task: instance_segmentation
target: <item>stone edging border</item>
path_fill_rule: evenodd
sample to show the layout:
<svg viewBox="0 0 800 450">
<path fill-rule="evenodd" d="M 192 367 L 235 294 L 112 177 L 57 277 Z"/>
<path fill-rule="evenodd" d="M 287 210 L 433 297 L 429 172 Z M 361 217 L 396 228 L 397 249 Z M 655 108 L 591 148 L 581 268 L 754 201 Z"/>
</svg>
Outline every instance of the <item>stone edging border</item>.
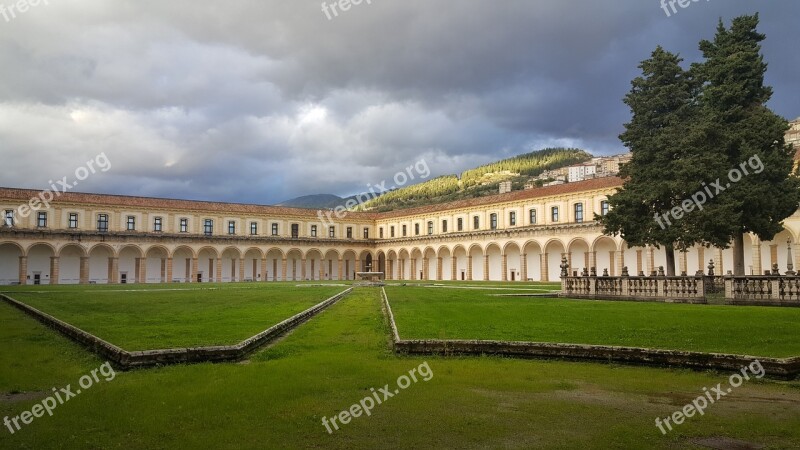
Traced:
<svg viewBox="0 0 800 450">
<path fill-rule="evenodd" d="M 259 348 L 271 342 L 310 319 L 337 302 L 352 291 L 351 287 L 320 303 L 281 322 L 256 335 L 230 346 L 212 346 L 188 348 L 177 348 L 129 352 L 87 332 L 6 295 L 0 294 L 0 299 L 60 333 L 69 339 L 83 346 L 120 369 L 124 370 L 174 364 L 206 362 L 222 362 L 239 361 Z"/>
<path fill-rule="evenodd" d="M 629 347 L 550 343 L 476 340 L 408 340 L 400 339 L 394 316 L 384 289 L 382 289 L 382 299 L 392 332 L 393 349 L 396 353 L 410 355 L 439 355 L 443 356 L 462 355 L 494 355 L 524 358 L 556 359 L 616 363 L 650 366 L 661 366 L 701 370 L 736 371 L 758 359 L 764 368 L 766 376 L 777 379 L 790 380 L 797 378 L 800 373 L 800 357 L 782 358 L 759 358 L 754 356 L 669 350 Z"/>
</svg>

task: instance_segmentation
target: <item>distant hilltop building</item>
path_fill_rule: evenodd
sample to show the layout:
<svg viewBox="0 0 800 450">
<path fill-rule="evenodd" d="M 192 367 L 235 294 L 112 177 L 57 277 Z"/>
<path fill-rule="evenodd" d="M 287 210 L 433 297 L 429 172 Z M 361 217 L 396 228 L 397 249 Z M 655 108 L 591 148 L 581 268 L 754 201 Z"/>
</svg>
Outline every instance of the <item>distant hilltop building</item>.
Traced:
<svg viewBox="0 0 800 450">
<path fill-rule="evenodd" d="M 800 151 L 800 117 L 790 123 L 790 128 L 786 135 L 786 142 L 794 145 L 796 150 Z"/>
<path fill-rule="evenodd" d="M 507 193 L 512 191 L 512 182 L 510 181 L 504 181 L 499 184 L 499 194 L 502 194 Z"/>
</svg>

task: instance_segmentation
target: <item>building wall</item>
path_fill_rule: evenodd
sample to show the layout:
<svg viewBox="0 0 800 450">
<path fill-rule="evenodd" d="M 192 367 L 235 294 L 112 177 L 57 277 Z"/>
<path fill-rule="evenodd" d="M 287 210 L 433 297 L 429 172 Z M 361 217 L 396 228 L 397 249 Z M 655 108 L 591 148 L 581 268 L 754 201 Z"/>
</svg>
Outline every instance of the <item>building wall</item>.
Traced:
<svg viewBox="0 0 800 450">
<path fill-rule="evenodd" d="M 355 271 L 376 270 L 395 280 L 435 280 L 558 281 L 562 256 L 568 259 L 572 272 L 595 267 L 599 274 L 619 275 L 625 266 L 631 274 L 654 272 L 667 261 L 662 249 L 630 248 L 618 237 L 604 236 L 593 218 L 621 181 L 605 178 L 585 182 L 509 193 L 497 196 L 381 214 L 349 213 L 340 219 L 333 213 L 329 222 L 316 211 L 228 204 L 213 204 L 151 199 L 135 199 L 125 202 L 110 196 L 73 195 L 46 208 L 47 227 L 37 227 L 35 215 L 15 222 L 14 227 L 0 227 L 0 283 L 57 283 L 182 282 L 353 279 Z M 776 263 L 785 272 L 790 244 L 794 267 L 800 267 L 798 240 L 800 233 L 800 213 L 786 220 L 786 230 L 770 242 L 761 243 L 753 236 L 745 237 L 747 273 L 762 273 Z M 717 274 L 732 269 L 732 251 L 695 247 L 678 257 L 678 270 L 692 274 L 707 267 L 709 260 L 714 260 Z M 33 195 L 33 191 L 0 190 L 0 210 L 14 210 Z M 109 214 L 108 232 L 97 231 L 98 214 Z M 206 237 L 202 224 L 206 218 L 214 219 L 214 233 Z M 154 218 L 162 217 L 163 231 L 153 232 Z M 78 213 L 78 227 L 70 228 L 69 213 Z M 127 230 L 127 216 L 135 217 L 135 230 Z M 249 235 L 249 223 L 258 223 L 258 235 Z M 236 234 L 228 234 L 227 222 L 235 221 Z M 299 237 L 290 236 L 291 224 L 298 224 Z M 188 219 L 188 231 L 180 232 L 181 218 Z M 335 238 L 328 238 L 327 226 L 335 226 Z M 272 236 L 271 223 L 278 223 L 279 235 Z M 346 228 L 353 227 L 353 238 L 346 238 Z M 311 237 L 312 226 L 317 226 L 317 237 Z M 535 222 L 531 222 L 531 210 L 536 212 Z M 458 230 L 458 219 L 463 220 L 463 228 Z M 369 238 L 364 238 L 363 229 L 369 230 Z M 553 208 L 557 208 L 558 218 L 553 218 Z"/>
</svg>

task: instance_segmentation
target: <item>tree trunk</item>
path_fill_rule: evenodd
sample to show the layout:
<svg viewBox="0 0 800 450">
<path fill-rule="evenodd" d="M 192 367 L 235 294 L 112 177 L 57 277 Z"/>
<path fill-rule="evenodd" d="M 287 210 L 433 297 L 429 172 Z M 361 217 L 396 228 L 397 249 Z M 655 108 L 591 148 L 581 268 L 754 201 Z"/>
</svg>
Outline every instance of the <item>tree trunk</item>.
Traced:
<svg viewBox="0 0 800 450">
<path fill-rule="evenodd" d="M 671 277 L 675 276 L 675 251 L 674 246 L 670 244 L 665 246 L 666 260 L 666 275 Z"/>
<path fill-rule="evenodd" d="M 733 263 L 734 267 L 733 274 L 737 276 L 745 276 L 744 249 L 744 236 L 742 233 L 738 233 L 734 236 L 733 249 Z M 719 275 L 725 275 L 720 273 Z"/>
</svg>

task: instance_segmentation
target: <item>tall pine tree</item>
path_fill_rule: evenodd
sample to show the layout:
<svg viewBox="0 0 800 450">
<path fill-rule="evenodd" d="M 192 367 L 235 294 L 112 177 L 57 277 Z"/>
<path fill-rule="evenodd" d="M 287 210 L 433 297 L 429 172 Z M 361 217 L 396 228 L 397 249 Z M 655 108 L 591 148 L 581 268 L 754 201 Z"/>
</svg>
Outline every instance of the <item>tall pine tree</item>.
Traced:
<svg viewBox="0 0 800 450">
<path fill-rule="evenodd" d="M 729 171 L 748 161 L 760 161 L 764 166 L 763 172 L 756 174 L 749 168 L 750 173 L 721 194 L 715 213 L 730 220 L 728 243 L 733 242 L 734 275 L 745 275 L 743 233 L 753 233 L 763 240 L 769 241 L 783 229 L 782 222 L 797 210 L 800 202 L 800 179 L 790 175 L 793 163 L 793 150 L 785 142 L 785 133 L 789 127 L 786 120 L 772 112 L 766 105 L 772 95 L 772 89 L 763 82 L 767 67 L 761 54 L 761 43 L 766 36 L 757 32 L 759 19 L 757 15 L 736 17 L 728 30 L 720 20 L 714 41 L 703 40 L 699 45 L 706 61 L 692 66 L 692 71 L 703 84 L 699 101 L 703 125 L 716 132 Z"/>
</svg>

